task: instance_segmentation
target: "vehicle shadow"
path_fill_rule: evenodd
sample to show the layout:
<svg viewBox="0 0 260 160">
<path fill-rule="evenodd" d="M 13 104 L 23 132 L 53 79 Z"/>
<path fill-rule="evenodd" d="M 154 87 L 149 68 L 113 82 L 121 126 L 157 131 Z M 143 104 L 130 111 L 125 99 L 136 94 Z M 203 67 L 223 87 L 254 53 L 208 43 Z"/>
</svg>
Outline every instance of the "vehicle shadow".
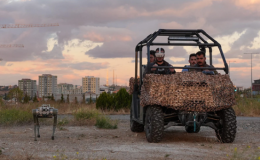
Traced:
<svg viewBox="0 0 260 160">
<path fill-rule="evenodd" d="M 166 129 L 163 134 L 163 138 L 161 142 L 169 142 L 167 143 L 176 142 L 202 142 L 207 143 L 205 142 L 214 143 L 220 143 L 217 138 L 213 129 L 212 131 L 204 130 L 202 129 L 200 132 L 196 133 L 187 133 L 184 128 L 179 128 L 171 127 L 170 129 Z"/>
</svg>

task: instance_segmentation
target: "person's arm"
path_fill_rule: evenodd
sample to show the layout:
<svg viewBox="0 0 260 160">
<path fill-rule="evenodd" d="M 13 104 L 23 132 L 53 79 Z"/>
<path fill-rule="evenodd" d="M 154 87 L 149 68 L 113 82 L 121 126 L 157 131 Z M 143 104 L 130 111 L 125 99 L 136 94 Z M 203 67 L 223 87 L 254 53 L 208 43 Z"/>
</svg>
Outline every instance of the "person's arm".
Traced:
<svg viewBox="0 0 260 160">
<path fill-rule="evenodd" d="M 183 71 L 181 72 L 188 72 L 190 70 L 185 68 L 181 70 Z M 183 67 L 188 67 L 186 65 Z"/>
<path fill-rule="evenodd" d="M 143 74 L 143 78 L 145 75 L 146 73 L 147 75 L 148 71 L 148 67 L 147 65 Z M 155 63 L 151 63 L 147 64 L 150 66 L 150 73 L 154 73 L 151 71 L 151 68 L 154 64 Z"/>
<path fill-rule="evenodd" d="M 216 76 L 217 73 L 218 75 L 218 73 L 216 69 L 212 69 L 212 70 Z M 211 66 L 212 68 L 216 68 L 212 65 Z"/>
<path fill-rule="evenodd" d="M 171 68 L 169 69 L 172 74 L 175 74 L 176 72 L 174 68 Z M 168 66 L 174 67 L 172 65 L 167 62 L 168 64 Z"/>
</svg>

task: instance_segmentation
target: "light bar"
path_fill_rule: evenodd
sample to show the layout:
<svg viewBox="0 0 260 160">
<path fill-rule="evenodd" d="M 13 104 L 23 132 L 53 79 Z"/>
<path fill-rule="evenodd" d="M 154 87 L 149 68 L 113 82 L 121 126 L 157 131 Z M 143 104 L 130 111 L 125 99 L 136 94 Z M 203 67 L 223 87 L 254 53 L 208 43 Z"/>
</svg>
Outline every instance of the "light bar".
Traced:
<svg viewBox="0 0 260 160">
<path fill-rule="evenodd" d="M 198 37 L 188 36 L 169 36 L 168 39 L 170 41 L 199 41 L 199 38 Z"/>
</svg>

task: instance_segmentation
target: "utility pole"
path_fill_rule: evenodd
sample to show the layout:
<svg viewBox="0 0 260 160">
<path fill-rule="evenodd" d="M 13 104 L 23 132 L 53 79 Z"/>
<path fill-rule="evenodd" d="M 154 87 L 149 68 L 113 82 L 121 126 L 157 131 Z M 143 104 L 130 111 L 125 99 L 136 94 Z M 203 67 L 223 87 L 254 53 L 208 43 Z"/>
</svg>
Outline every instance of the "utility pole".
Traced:
<svg viewBox="0 0 260 160">
<path fill-rule="evenodd" d="M 252 97 L 252 55 L 255 54 L 260 54 L 258 53 L 243 53 L 246 54 L 251 54 L 251 99 Z"/>
</svg>

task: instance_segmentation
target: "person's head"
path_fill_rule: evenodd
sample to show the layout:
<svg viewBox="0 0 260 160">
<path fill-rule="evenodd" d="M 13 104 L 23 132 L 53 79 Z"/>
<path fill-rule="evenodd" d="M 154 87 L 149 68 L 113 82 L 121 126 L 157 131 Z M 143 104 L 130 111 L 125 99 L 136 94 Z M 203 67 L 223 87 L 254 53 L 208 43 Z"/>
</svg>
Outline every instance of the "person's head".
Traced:
<svg viewBox="0 0 260 160">
<path fill-rule="evenodd" d="M 199 66 L 202 66 L 207 63 L 206 62 L 205 52 L 201 51 L 199 51 L 196 53 L 197 63 Z"/>
<path fill-rule="evenodd" d="M 156 57 L 156 61 L 160 63 L 161 62 L 164 60 L 165 52 L 166 51 L 162 48 L 157 48 L 156 51 L 155 55 Z"/>
<path fill-rule="evenodd" d="M 150 50 L 150 63 L 154 63 L 155 61 L 155 51 L 154 50 Z"/>
<path fill-rule="evenodd" d="M 190 66 L 193 66 L 198 63 L 197 62 L 196 54 L 192 53 L 194 54 L 190 54 L 189 59 Z"/>
</svg>

